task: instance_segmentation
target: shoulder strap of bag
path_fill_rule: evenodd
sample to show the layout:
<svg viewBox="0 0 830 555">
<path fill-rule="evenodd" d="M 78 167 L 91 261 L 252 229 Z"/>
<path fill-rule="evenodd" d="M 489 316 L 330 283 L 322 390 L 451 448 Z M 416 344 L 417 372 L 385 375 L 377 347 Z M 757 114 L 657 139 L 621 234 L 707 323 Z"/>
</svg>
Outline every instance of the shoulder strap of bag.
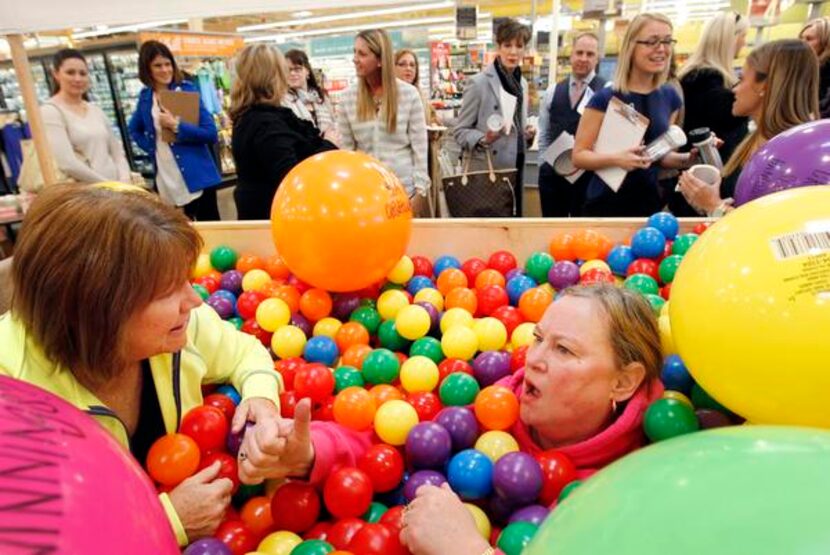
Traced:
<svg viewBox="0 0 830 555">
<path fill-rule="evenodd" d="M 472 157 L 472 153 L 469 149 L 464 149 L 463 154 L 463 170 L 461 178 L 461 184 L 465 186 L 468 182 L 469 169 Z M 492 183 L 496 183 L 496 176 L 492 161 L 492 158 L 489 147 L 484 148 L 487 162 L 489 178 Z"/>
</svg>

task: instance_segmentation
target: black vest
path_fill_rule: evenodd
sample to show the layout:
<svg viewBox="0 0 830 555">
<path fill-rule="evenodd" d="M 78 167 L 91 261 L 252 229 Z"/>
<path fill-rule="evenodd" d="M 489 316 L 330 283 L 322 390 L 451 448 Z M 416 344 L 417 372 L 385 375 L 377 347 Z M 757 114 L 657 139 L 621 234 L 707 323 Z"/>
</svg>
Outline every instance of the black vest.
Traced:
<svg viewBox="0 0 830 555">
<path fill-rule="evenodd" d="M 575 108 L 571 107 L 570 92 L 570 78 L 568 77 L 557 83 L 549 110 L 549 117 L 550 127 L 549 136 L 552 143 L 564 130 L 574 136 L 578 127 L 581 115 Z M 595 93 L 605 85 L 606 81 L 597 74 L 589 83 L 588 87 Z M 588 91 L 586 87 L 583 96 Z M 582 96 L 577 105 L 582 101 Z"/>
</svg>

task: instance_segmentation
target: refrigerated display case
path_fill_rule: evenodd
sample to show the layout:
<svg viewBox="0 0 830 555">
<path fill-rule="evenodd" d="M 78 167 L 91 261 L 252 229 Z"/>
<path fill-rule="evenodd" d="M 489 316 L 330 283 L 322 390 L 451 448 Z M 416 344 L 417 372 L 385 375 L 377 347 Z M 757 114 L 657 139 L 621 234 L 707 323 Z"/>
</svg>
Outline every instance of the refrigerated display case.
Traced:
<svg viewBox="0 0 830 555">
<path fill-rule="evenodd" d="M 23 102 L 14 68 L 11 61 L 0 63 L 0 108 L 7 110 L 18 111 L 25 120 L 25 108 Z M 37 96 L 40 101 L 46 101 L 50 96 L 51 86 L 51 82 L 48 77 L 47 66 L 45 66 L 42 60 L 30 60 L 30 65 Z"/>
</svg>

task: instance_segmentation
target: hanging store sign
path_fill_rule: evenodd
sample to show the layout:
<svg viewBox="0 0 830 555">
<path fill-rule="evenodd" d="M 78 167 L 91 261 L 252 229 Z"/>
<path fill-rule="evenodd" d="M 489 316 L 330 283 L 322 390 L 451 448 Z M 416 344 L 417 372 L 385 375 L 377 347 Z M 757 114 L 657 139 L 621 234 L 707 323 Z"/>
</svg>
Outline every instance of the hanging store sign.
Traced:
<svg viewBox="0 0 830 555">
<path fill-rule="evenodd" d="M 477 24 L 478 6 L 456 6 L 456 37 L 461 40 L 475 40 L 477 37 Z"/>
<path fill-rule="evenodd" d="M 231 35 L 186 33 L 176 33 L 157 31 L 147 31 L 138 33 L 138 43 L 154 40 L 164 43 L 176 57 L 231 57 L 245 46 L 241 36 Z"/>
</svg>

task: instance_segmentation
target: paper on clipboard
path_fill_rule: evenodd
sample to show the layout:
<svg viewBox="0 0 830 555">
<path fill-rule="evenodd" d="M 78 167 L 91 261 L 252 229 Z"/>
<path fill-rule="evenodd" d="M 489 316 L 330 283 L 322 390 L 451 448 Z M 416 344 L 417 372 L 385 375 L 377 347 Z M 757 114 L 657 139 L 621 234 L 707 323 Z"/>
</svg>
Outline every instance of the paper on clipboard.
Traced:
<svg viewBox="0 0 830 555">
<path fill-rule="evenodd" d="M 593 150 L 598 153 L 611 153 L 629 149 L 640 145 L 646 132 L 650 120 L 638 112 L 631 106 L 626 104 L 614 96 L 609 103 Z M 618 167 L 600 169 L 595 172 L 614 192 L 618 191 L 627 174 L 626 170 Z"/>
<path fill-rule="evenodd" d="M 500 88 L 500 103 L 502 114 L 504 121 L 504 129 L 503 131 L 505 135 L 509 135 L 512 129 L 514 115 L 515 113 L 517 101 L 517 97 L 510 94 L 504 88 Z"/>
<path fill-rule="evenodd" d="M 573 148 L 575 143 L 574 136 L 564 131 L 559 134 L 559 135 L 542 154 L 542 159 L 552 167 L 556 173 L 564 178 L 569 182 L 574 183 L 583 175 L 584 171 L 575 167 L 572 162 L 572 156 Z"/>
</svg>

